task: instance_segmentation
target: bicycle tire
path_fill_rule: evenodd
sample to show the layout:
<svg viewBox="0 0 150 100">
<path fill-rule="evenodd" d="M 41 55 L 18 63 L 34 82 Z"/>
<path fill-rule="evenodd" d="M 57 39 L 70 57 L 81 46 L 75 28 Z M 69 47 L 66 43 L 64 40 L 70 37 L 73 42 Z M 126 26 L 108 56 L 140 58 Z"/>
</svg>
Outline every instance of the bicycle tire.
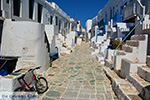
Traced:
<svg viewBox="0 0 150 100">
<path fill-rule="evenodd" d="M 41 94 L 47 91 L 48 87 L 48 83 L 46 79 L 43 77 L 38 77 L 40 78 L 36 79 L 35 85 L 36 91 L 39 93 L 37 94 Z"/>
<path fill-rule="evenodd" d="M 16 92 L 23 91 L 23 87 L 19 87 L 15 89 L 14 92 Z"/>
</svg>

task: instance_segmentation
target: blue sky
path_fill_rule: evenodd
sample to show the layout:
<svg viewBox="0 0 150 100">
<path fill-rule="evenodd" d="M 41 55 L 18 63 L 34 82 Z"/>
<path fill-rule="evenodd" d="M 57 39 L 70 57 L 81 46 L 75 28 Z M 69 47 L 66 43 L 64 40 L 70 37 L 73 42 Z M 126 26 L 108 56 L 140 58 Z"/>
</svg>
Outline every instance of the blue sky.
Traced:
<svg viewBox="0 0 150 100">
<path fill-rule="evenodd" d="M 83 28 L 84 26 L 85 28 L 85 23 L 87 19 L 91 19 L 95 17 L 100 9 L 102 9 L 108 1 L 109 0 L 46 0 L 50 2 L 55 2 L 59 7 L 69 15 L 76 20 L 80 20 Z"/>
</svg>

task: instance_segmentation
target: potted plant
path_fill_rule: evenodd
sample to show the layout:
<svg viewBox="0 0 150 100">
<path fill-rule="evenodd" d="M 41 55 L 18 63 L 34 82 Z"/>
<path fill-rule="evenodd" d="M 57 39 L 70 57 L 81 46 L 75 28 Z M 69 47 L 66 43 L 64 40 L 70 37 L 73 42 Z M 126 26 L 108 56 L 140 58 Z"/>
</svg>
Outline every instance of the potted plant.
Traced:
<svg viewBox="0 0 150 100">
<path fill-rule="evenodd" d="M 113 42 L 113 47 L 114 49 L 118 47 L 117 46 L 123 41 L 120 41 L 120 39 L 118 39 Z M 125 45 L 125 42 L 123 42 L 118 48 L 118 49 L 122 49 L 122 45 Z"/>
</svg>

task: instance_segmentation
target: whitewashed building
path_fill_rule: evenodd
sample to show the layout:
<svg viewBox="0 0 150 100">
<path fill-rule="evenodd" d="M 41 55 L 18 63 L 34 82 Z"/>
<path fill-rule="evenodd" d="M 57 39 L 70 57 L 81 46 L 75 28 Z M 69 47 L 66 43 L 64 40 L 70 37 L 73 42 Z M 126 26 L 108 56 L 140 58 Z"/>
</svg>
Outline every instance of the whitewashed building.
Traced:
<svg viewBox="0 0 150 100">
<path fill-rule="evenodd" d="M 135 100 L 142 100 L 140 99 L 149 100 L 150 98 L 150 94 L 149 96 L 150 90 L 149 88 L 150 84 L 150 71 L 149 73 L 150 67 L 150 46 L 149 42 L 150 40 L 149 36 L 150 30 L 150 9 L 149 4 L 150 6 L 150 1 L 148 0 L 109 0 L 105 7 L 98 12 L 97 18 L 97 25 L 99 26 L 99 30 L 98 34 L 101 34 L 97 37 L 103 37 L 104 40 L 99 44 L 98 49 L 95 49 L 95 52 L 92 52 L 96 57 L 101 64 L 105 64 L 104 72 L 105 72 L 110 79 L 112 83 L 112 87 L 119 100 L 132 100 L 133 96 Z M 112 38 L 124 38 L 129 34 L 128 38 L 126 40 L 126 44 L 122 46 L 122 47 L 121 51 L 120 49 L 115 50 L 107 48 L 109 44 L 109 37 Z M 104 39 L 104 38 L 104 34 L 106 34 L 108 38 Z M 131 30 L 134 29 L 135 27 L 135 30 Z M 149 12 L 148 14 L 146 13 Z"/>
<path fill-rule="evenodd" d="M 70 18 L 65 12 L 61 10 L 58 5 L 53 2 L 50 3 L 45 0 L 0 0 L 0 55 L 2 55 L 6 57 L 19 57 L 14 70 L 23 70 L 23 74 L 24 73 L 28 74 L 28 69 L 33 67 L 42 66 L 40 70 L 39 71 L 40 73 L 44 73 L 50 66 L 50 54 L 58 53 L 56 46 L 59 47 L 58 43 L 59 44 L 62 41 L 66 41 L 65 38 L 67 38 L 67 34 L 69 34 L 73 30 L 77 30 L 77 25 L 76 21 L 70 19 Z M 14 76 L 8 75 L 8 77 L 11 76 L 11 78 L 8 78 L 0 77 L 0 91 L 14 91 L 15 88 L 19 86 L 19 85 L 16 79 L 20 76 Z M 30 76 L 25 80 L 29 81 L 31 76 Z M 75 36 L 71 36 L 71 38 L 75 38 Z M 60 49 L 62 45 L 61 45 L 59 49 Z"/>
<path fill-rule="evenodd" d="M 85 30 L 85 34 L 86 42 L 88 42 L 91 36 L 91 32 L 92 24 L 92 20 L 90 19 L 86 21 Z"/>
<path fill-rule="evenodd" d="M 0 3 L 1 15 L 0 20 L 1 18 L 1 35 L 0 40 L 1 38 L 0 47 L 0 54 L 7 56 L 18 56 L 20 57 L 17 63 L 17 65 L 16 69 L 23 68 L 21 67 L 36 66 L 42 66 L 41 71 L 45 71 L 49 66 L 49 53 L 56 53 L 56 42 L 55 38 L 58 34 L 62 34 L 64 37 L 68 32 L 69 34 L 69 29 L 70 17 L 57 6 L 54 2 L 50 3 L 45 0 L 22 0 L 24 1 L 18 0 L 1 0 Z"/>
</svg>

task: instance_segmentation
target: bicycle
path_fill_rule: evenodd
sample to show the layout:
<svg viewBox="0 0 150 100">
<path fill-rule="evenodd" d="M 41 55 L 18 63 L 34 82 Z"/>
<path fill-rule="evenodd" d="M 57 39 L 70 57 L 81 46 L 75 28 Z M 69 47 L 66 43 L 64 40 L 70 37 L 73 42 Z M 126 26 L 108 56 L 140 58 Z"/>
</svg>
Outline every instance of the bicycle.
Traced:
<svg viewBox="0 0 150 100">
<path fill-rule="evenodd" d="M 24 77 L 27 75 L 24 74 L 20 77 L 18 79 L 19 83 L 23 86 L 17 88 L 14 90 L 15 92 L 22 91 L 37 91 L 38 95 L 39 94 L 46 92 L 48 88 L 48 84 L 47 80 L 43 77 L 39 77 L 39 74 L 37 77 L 36 74 L 35 75 L 34 71 L 41 68 L 41 66 L 39 67 L 37 67 L 33 69 L 29 69 L 28 72 L 31 72 L 33 74 L 31 82 L 29 84 L 25 81 Z M 23 83 L 21 81 L 22 79 Z M 27 86 L 28 88 L 29 89 L 26 88 Z"/>
</svg>

